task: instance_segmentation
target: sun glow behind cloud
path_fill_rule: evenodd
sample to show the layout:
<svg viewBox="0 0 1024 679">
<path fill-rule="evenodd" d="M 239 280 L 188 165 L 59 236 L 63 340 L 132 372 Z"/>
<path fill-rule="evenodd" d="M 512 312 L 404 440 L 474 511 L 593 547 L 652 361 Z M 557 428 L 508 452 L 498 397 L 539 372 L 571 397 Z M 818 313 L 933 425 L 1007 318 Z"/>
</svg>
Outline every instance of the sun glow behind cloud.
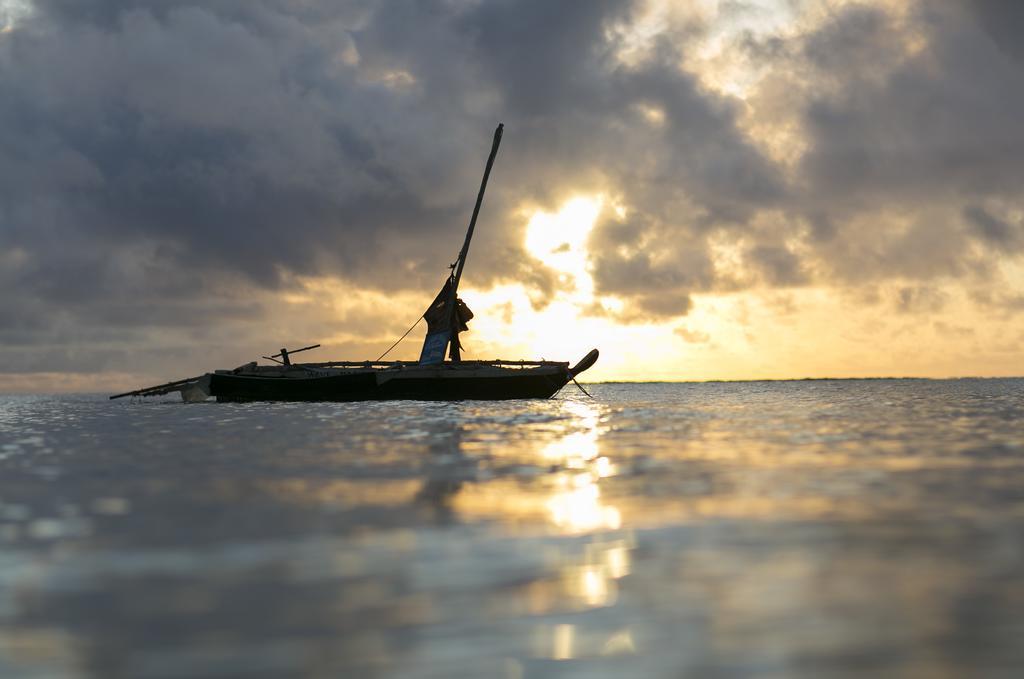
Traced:
<svg viewBox="0 0 1024 679">
<path fill-rule="evenodd" d="M 576 196 L 553 212 L 539 211 L 528 218 L 524 231 L 524 247 L 541 263 L 557 272 L 559 287 L 543 300 L 531 300 L 531 291 L 519 283 L 509 283 L 484 290 L 467 287 L 463 295 L 478 314 L 464 338 L 469 358 L 520 358 L 576 361 L 594 346 L 602 351 L 601 361 L 585 375 L 587 380 L 632 380 L 779 379 L 795 377 L 858 377 L 890 374 L 931 376 L 958 375 L 969 360 L 975 367 L 971 374 L 988 375 L 1005 374 L 1014 350 L 997 348 L 1015 341 L 1013 318 L 999 325 L 953 289 L 943 292 L 960 323 L 952 325 L 941 320 L 949 313 L 936 314 L 932 322 L 921 323 L 898 313 L 865 313 L 860 296 L 867 294 L 896 299 L 908 289 L 900 280 L 871 291 L 800 286 L 787 290 L 756 288 L 737 293 L 695 294 L 693 306 L 685 316 L 625 324 L 612 315 L 593 315 L 597 307 L 621 311 L 625 302 L 613 296 L 596 296 L 590 268 L 589 236 L 606 201 L 603 196 Z M 1002 332 L 1011 341 L 993 344 Z"/>
<path fill-rule="evenodd" d="M 604 202 L 604 197 L 592 197 L 579 197 L 571 199 L 555 214 L 537 211 L 527 224 L 524 244 L 528 252 L 546 265 L 559 272 L 560 282 L 572 286 L 574 299 L 585 303 L 593 300 L 593 281 L 588 268 L 587 241 Z"/>
<path fill-rule="evenodd" d="M 610 344 L 618 329 L 604 319 L 587 317 L 585 311 L 594 301 L 594 282 L 589 270 L 587 242 L 604 202 L 603 196 L 578 196 L 569 200 L 556 212 L 536 211 L 525 225 L 524 246 L 529 253 L 556 273 L 558 288 L 548 297 L 534 301 L 525 287 L 516 282 L 486 291 L 468 289 L 464 296 L 479 313 L 474 323 L 475 337 L 466 337 L 469 344 L 476 341 L 481 348 L 492 353 L 555 360 L 577 360 L 596 343 Z"/>
<path fill-rule="evenodd" d="M 520 283 L 511 283 L 484 290 L 467 287 L 463 296 L 477 314 L 464 340 L 469 358 L 521 358 L 576 361 L 592 348 L 600 348 L 603 357 L 587 375 L 587 379 L 651 379 L 664 374 L 670 360 L 677 365 L 684 356 L 678 336 L 673 334 L 673 322 L 624 325 L 607 316 L 593 315 L 596 303 L 606 308 L 621 308 L 621 301 L 613 297 L 596 297 L 590 267 L 589 236 L 607 199 L 602 195 L 572 197 L 555 212 L 537 211 L 529 217 L 524 230 L 524 246 L 530 254 L 557 273 L 558 287 L 547 297 L 531 300 L 531 292 Z"/>
</svg>

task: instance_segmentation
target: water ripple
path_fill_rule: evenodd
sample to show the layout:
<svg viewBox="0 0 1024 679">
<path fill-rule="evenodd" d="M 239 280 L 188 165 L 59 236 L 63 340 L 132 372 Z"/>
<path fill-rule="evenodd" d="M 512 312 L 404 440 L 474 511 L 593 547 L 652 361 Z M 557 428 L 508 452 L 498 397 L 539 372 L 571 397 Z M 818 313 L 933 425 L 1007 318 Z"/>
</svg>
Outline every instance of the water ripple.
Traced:
<svg viewBox="0 0 1024 679">
<path fill-rule="evenodd" d="M 168 400 L 115 402 L 92 396 L 0 398 L 0 675 L 58 677 L 285 676 L 726 676 L 847 677 L 853 672 L 889 676 L 1015 676 L 1024 666 L 1019 637 L 1024 583 L 1024 380 L 873 380 L 593 386 L 594 400 L 570 393 L 549 401 L 334 404 L 179 404 Z"/>
</svg>

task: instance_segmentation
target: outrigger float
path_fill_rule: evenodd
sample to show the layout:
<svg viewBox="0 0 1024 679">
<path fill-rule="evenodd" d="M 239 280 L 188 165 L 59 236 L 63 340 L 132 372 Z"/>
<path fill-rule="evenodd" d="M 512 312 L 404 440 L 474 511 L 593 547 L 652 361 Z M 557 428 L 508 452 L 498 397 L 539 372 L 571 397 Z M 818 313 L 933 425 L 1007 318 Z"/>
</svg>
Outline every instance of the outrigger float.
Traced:
<svg viewBox="0 0 1024 679">
<path fill-rule="evenodd" d="M 458 400 L 489 400 L 549 398 L 597 361 L 599 353 L 595 348 L 573 367 L 567 362 L 512 360 L 462 360 L 459 333 L 465 331 L 473 313 L 457 295 L 458 288 L 490 173 L 501 141 L 503 125 L 498 124 L 463 246 L 440 291 L 423 316 L 428 325 L 419 361 L 333 361 L 314 363 L 292 363 L 291 356 L 297 353 L 317 348 L 319 344 L 262 357 L 271 361 L 273 365 L 262 365 L 252 362 L 231 370 L 222 370 L 111 396 L 111 400 L 132 396 L 147 397 L 179 392 L 185 401 L 202 401 L 212 397 L 221 402 L 275 401 Z"/>
</svg>

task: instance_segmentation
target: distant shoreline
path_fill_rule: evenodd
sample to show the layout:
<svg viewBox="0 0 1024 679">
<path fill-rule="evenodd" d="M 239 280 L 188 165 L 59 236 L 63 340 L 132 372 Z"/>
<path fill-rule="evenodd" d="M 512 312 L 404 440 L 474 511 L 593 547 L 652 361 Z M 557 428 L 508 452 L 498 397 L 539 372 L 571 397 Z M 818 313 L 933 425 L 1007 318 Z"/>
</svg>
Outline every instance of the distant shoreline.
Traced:
<svg viewBox="0 0 1024 679">
<path fill-rule="evenodd" d="M 1024 375 L 1017 376 L 968 376 L 946 377 L 888 376 L 856 377 L 814 377 L 792 378 L 758 378 L 736 379 L 682 380 L 617 380 L 588 382 L 579 380 L 583 384 L 687 384 L 738 383 L 783 382 L 812 382 L 835 381 L 944 381 L 967 380 L 1015 380 L 1024 379 Z"/>
</svg>

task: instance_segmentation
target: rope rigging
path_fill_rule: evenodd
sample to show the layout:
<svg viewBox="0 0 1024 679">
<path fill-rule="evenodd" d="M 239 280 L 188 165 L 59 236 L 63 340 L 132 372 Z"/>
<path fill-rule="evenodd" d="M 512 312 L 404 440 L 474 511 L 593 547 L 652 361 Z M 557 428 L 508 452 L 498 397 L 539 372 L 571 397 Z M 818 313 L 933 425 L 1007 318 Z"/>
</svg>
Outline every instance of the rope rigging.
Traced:
<svg viewBox="0 0 1024 679">
<path fill-rule="evenodd" d="M 400 342 L 404 340 L 419 323 L 423 320 L 421 315 L 415 322 L 403 335 L 382 354 L 376 359 L 376 363 L 380 361 L 397 346 Z"/>
</svg>

